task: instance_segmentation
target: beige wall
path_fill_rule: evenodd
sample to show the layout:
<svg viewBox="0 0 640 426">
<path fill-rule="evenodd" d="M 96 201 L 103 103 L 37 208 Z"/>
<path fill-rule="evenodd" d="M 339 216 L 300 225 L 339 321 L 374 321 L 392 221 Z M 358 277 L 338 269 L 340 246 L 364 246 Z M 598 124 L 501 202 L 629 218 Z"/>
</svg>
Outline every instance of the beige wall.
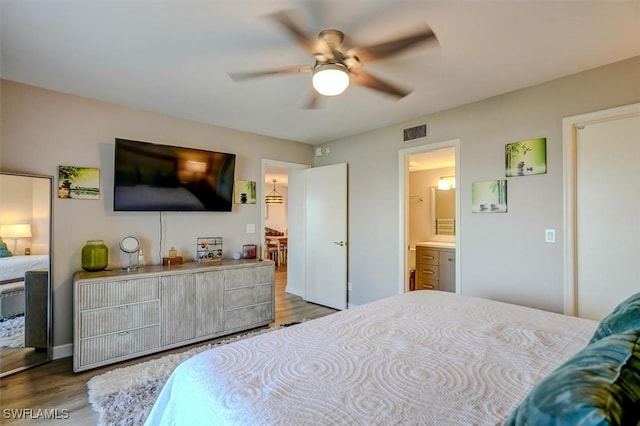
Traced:
<svg viewBox="0 0 640 426">
<path fill-rule="evenodd" d="M 640 56 L 628 60 L 449 110 L 322 145 L 330 148 L 330 154 L 317 159 L 316 165 L 349 162 L 349 280 L 353 286 L 350 303 L 358 305 L 398 293 L 399 255 L 399 188 L 398 153 L 400 149 L 460 138 L 458 189 L 461 203 L 459 258 L 463 293 L 523 304 L 559 312 L 563 310 L 563 204 L 562 119 L 573 115 L 640 102 Z M 508 214 L 471 214 L 471 182 L 504 178 L 504 148 L 506 143 L 537 137 L 547 137 L 548 174 L 508 179 Z M 427 122 L 428 137 L 408 143 L 402 143 L 402 129 Z M 544 228 L 556 229 L 557 244 L 544 243 Z"/>
<path fill-rule="evenodd" d="M 110 249 L 110 266 L 116 268 L 125 262 L 118 247 L 119 239 L 131 234 L 140 238 L 147 263 L 159 264 L 161 256 L 166 256 L 170 246 L 175 246 L 183 257 L 194 258 L 197 236 L 222 236 L 225 257 L 241 249 L 243 244 L 259 244 L 260 204 L 234 205 L 231 213 L 200 213 L 114 212 L 112 208 L 114 139 L 118 137 L 151 142 L 236 153 L 235 179 L 261 181 L 261 159 L 268 158 L 304 164 L 313 164 L 313 151 L 311 146 L 136 110 L 1 80 L 1 125 L 0 170 L 56 176 L 59 164 L 101 168 L 101 200 L 74 200 L 53 198 L 53 248 L 54 346 L 72 343 L 72 275 L 80 266 L 80 250 L 88 239 L 103 239 Z M 246 234 L 246 224 L 256 224 L 256 234 Z M 263 194 L 257 194 L 259 201 Z"/>
</svg>

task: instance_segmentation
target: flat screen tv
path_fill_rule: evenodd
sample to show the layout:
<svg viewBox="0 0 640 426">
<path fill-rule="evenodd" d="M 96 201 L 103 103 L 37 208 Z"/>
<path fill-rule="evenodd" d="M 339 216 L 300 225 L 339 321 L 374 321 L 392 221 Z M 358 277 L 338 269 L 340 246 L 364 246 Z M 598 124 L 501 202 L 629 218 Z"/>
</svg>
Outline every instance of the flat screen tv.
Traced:
<svg viewBox="0 0 640 426">
<path fill-rule="evenodd" d="M 235 162 L 235 154 L 226 153 L 157 144 L 116 138 L 115 142 L 114 199 L 114 211 L 231 211 L 232 203 Z"/>
</svg>

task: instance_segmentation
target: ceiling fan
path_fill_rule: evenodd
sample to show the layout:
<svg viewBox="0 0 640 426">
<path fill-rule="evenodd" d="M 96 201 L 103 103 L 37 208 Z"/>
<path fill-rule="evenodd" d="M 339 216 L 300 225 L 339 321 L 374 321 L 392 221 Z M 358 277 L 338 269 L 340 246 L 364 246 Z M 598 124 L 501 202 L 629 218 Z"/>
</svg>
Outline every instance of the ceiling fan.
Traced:
<svg viewBox="0 0 640 426">
<path fill-rule="evenodd" d="M 428 41 L 438 43 L 437 37 L 427 25 L 417 31 L 404 36 L 379 43 L 358 47 L 344 48 L 343 43 L 345 38 L 344 33 L 336 29 L 324 29 L 318 34 L 316 39 L 308 37 L 305 32 L 295 21 L 290 11 L 282 11 L 269 16 L 287 31 L 302 48 L 314 58 L 314 64 L 294 66 L 262 71 L 228 73 L 235 82 L 254 78 L 274 75 L 312 72 L 312 82 L 314 89 L 311 100 L 307 107 L 314 108 L 318 100 L 318 95 L 333 96 L 343 93 L 351 83 L 378 91 L 399 99 L 409 94 L 411 90 L 390 83 L 363 70 L 363 65 L 374 61 L 388 58 Z"/>
</svg>

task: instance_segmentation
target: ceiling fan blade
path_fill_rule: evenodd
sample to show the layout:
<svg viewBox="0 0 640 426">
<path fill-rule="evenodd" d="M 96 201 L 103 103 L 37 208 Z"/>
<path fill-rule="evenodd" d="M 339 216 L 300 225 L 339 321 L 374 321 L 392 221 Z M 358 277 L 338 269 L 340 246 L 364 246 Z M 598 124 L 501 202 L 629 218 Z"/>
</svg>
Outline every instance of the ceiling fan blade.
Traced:
<svg viewBox="0 0 640 426">
<path fill-rule="evenodd" d="M 392 56 L 415 46 L 420 43 L 429 41 L 438 42 L 436 35 L 429 27 L 426 27 L 414 33 L 396 39 L 381 43 L 372 45 L 352 48 L 346 53 L 350 56 L 355 56 L 363 63 L 371 62 Z"/>
<path fill-rule="evenodd" d="M 405 89 L 384 81 L 377 77 L 376 77 L 369 73 L 362 71 L 358 71 L 358 73 L 353 75 L 351 82 L 358 85 L 376 90 L 395 97 L 398 98 L 402 98 L 411 93 L 411 90 Z"/>
<path fill-rule="evenodd" d="M 313 67 L 309 65 L 303 65 L 299 66 L 295 66 L 284 68 L 271 70 L 267 70 L 252 72 L 232 72 L 228 73 L 233 81 L 241 81 L 260 77 L 276 75 L 287 74 L 291 74 L 307 72 L 312 72 Z"/>
<path fill-rule="evenodd" d="M 305 109 L 315 109 L 319 108 L 320 95 L 314 90 L 313 91 L 312 89 L 310 98 L 308 102 L 305 106 Z"/>
<path fill-rule="evenodd" d="M 315 38 L 310 38 L 294 20 L 291 14 L 291 11 L 280 11 L 269 16 L 280 24 L 306 52 L 313 56 L 316 52 L 316 42 Z"/>
</svg>

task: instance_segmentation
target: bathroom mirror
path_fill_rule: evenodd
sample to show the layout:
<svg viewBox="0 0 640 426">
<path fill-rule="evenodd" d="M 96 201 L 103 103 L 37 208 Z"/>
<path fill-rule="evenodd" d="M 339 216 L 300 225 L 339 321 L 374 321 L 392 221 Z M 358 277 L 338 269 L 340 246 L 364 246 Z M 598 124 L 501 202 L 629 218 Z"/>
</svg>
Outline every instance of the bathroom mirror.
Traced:
<svg viewBox="0 0 640 426">
<path fill-rule="evenodd" d="M 0 172 L 0 230 L 3 241 L 0 246 L 0 377 L 49 361 L 52 354 L 51 303 L 52 209 L 53 178 L 49 176 L 39 176 L 4 172 Z"/>
<path fill-rule="evenodd" d="M 452 188 L 447 190 L 440 190 L 437 186 L 431 187 L 431 226 L 433 236 L 455 236 L 455 231 L 456 209 L 455 203 L 456 197 L 456 189 Z"/>
</svg>

